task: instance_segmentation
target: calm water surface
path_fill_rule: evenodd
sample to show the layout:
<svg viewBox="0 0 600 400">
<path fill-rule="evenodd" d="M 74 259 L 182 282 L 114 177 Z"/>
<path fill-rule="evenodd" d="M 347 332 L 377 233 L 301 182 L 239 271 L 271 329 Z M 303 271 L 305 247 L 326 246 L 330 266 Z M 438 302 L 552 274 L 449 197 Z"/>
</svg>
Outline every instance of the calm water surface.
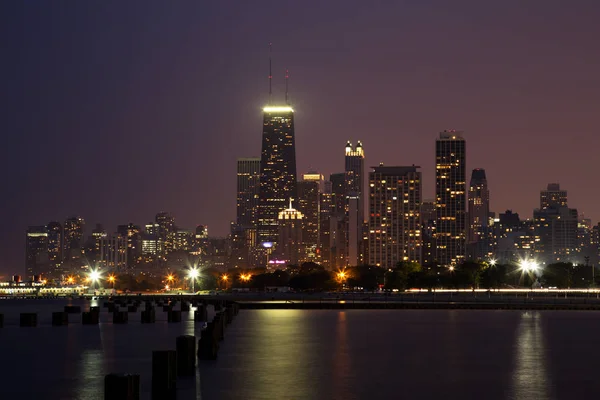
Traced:
<svg viewBox="0 0 600 400">
<path fill-rule="evenodd" d="M 178 380 L 178 399 L 474 399 L 588 399 L 600 397 L 600 382 L 597 378 L 600 352 L 596 341 L 600 336 L 600 311 L 555 311 L 395 310 L 242 310 L 228 330 L 216 362 L 200 362 L 197 377 Z M 166 315 L 157 309 L 157 324 L 141 325 L 139 312 L 131 315 L 128 325 L 113 325 L 104 308 L 100 326 L 81 326 L 80 315 L 71 315 L 72 324 L 67 327 L 51 327 L 51 312 L 61 310 L 66 301 L 0 301 L 0 312 L 5 313 L 5 327 L 0 330 L 0 352 L 2 359 L 1 398 L 86 399 L 103 399 L 103 376 L 111 372 L 141 373 L 143 398 L 150 399 L 151 350 L 174 349 L 175 338 L 182 334 L 200 335 L 199 328 L 191 319 L 193 314 L 185 315 L 182 324 L 167 324 Z M 18 328 L 18 313 L 38 310 L 40 320 L 38 328 Z"/>
</svg>

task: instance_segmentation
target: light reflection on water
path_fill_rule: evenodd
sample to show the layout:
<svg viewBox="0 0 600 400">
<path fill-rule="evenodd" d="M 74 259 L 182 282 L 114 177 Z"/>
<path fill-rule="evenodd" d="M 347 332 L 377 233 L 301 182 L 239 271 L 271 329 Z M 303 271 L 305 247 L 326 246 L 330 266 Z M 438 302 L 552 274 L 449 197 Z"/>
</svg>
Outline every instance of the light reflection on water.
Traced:
<svg viewBox="0 0 600 400">
<path fill-rule="evenodd" d="M 217 361 L 200 361 L 197 377 L 180 380 L 178 399 L 250 399 L 436 399 L 564 399 L 597 398 L 600 390 L 595 378 L 596 338 L 600 329 L 600 312 L 547 312 L 439 310 L 243 310 L 227 329 Z M 25 329 L 14 326 L 15 317 L 2 309 L 11 323 L 0 331 L 0 352 L 3 356 L 2 398 L 102 399 L 103 376 L 110 372 L 140 373 L 142 380 L 142 399 L 149 399 L 152 350 L 174 349 L 176 336 L 185 333 L 200 337 L 199 325 L 193 323 L 193 312 L 184 315 L 182 324 L 168 324 L 164 313 L 157 311 L 157 324 L 141 325 L 139 312 L 131 315 L 128 325 L 113 325 L 104 310 L 100 326 L 82 326 L 77 322 L 67 327 L 50 327 L 49 322 L 50 311 L 56 311 L 58 304 L 40 305 L 41 327 Z"/>
</svg>

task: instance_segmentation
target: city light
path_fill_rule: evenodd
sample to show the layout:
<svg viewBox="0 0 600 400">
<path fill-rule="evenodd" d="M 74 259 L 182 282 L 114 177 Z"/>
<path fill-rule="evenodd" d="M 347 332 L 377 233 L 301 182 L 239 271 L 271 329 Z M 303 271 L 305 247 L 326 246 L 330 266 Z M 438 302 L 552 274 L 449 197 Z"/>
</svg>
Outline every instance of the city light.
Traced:
<svg viewBox="0 0 600 400">
<path fill-rule="evenodd" d="M 229 278 L 227 274 L 225 274 L 221 276 L 221 279 L 226 282 L 227 282 Z"/>
<path fill-rule="evenodd" d="M 101 275 L 99 271 L 97 270 L 91 270 L 88 276 L 91 282 L 93 283 L 97 281 L 101 278 Z"/>
<path fill-rule="evenodd" d="M 67 284 L 74 284 L 75 282 L 75 278 L 73 276 L 69 276 L 66 281 L 67 281 Z"/>
<path fill-rule="evenodd" d="M 495 266 L 497 262 L 495 259 L 490 259 L 489 263 L 491 266 Z"/>
<path fill-rule="evenodd" d="M 200 275 L 199 270 L 195 267 L 192 268 L 188 270 L 188 276 L 191 280 L 192 284 L 192 293 L 195 293 L 195 281 L 199 276 Z"/>
<path fill-rule="evenodd" d="M 240 274 L 240 279 L 245 282 L 247 282 L 251 279 L 251 275 L 249 273 L 247 274 Z"/>
<path fill-rule="evenodd" d="M 539 270 L 540 266 L 535 261 L 527 260 L 521 260 L 519 264 L 519 267 L 523 273 L 535 273 Z"/>
<path fill-rule="evenodd" d="M 167 281 L 171 283 L 172 282 L 176 279 L 175 278 L 172 274 L 169 274 L 166 278 Z"/>
<path fill-rule="evenodd" d="M 112 284 L 114 290 L 116 279 L 117 278 L 113 275 L 109 275 L 111 276 L 108 276 L 107 280 Z"/>
<path fill-rule="evenodd" d="M 265 107 L 263 109 L 264 112 L 293 112 L 293 110 L 291 107 L 287 106 L 282 106 L 278 107 L 276 106 L 272 107 L 269 106 Z"/>
</svg>

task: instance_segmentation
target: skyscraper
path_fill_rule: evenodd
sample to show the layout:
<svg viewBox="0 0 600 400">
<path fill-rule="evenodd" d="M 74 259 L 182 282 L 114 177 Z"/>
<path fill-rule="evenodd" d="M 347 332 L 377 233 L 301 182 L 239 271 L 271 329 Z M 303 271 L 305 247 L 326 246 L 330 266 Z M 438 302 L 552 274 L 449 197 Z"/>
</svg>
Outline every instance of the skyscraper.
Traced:
<svg viewBox="0 0 600 400">
<path fill-rule="evenodd" d="M 345 185 L 346 231 L 346 257 L 348 265 L 357 265 L 364 261 L 361 256 L 364 252 L 361 250 L 362 240 L 362 231 L 364 220 L 364 152 L 361 142 L 359 141 L 354 149 L 350 141 L 348 141 L 345 148 Z"/>
<path fill-rule="evenodd" d="M 289 264 L 298 265 L 304 261 L 304 250 L 302 232 L 303 234 L 303 225 L 302 223 L 303 217 L 302 213 L 292 207 L 292 203 L 290 200 L 288 209 L 283 210 L 278 213 L 279 245 L 277 253 L 279 253 Z"/>
<path fill-rule="evenodd" d="M 318 247 L 319 259 L 319 263 L 328 269 L 331 264 L 331 260 L 330 256 L 331 252 L 331 242 L 330 238 L 331 220 L 333 207 L 332 198 L 332 185 L 330 181 L 325 181 L 323 185 L 323 190 L 320 194 L 319 205 L 319 210 L 320 214 L 319 219 L 319 243 Z"/>
<path fill-rule="evenodd" d="M 468 227 L 467 243 L 475 243 L 483 239 L 483 230 L 488 227 L 489 213 L 489 191 L 485 171 L 484 169 L 476 168 L 472 172 L 469 188 L 468 203 L 468 218 L 469 222 Z"/>
<path fill-rule="evenodd" d="M 125 225 L 119 225 L 117 228 L 117 232 L 122 236 L 126 238 L 127 242 L 127 267 L 132 268 L 138 260 L 141 255 L 141 230 L 139 226 L 132 223 Z"/>
<path fill-rule="evenodd" d="M 30 276 L 48 273 L 50 266 L 50 261 L 48 251 L 48 232 L 45 226 L 30 226 L 26 233 L 26 265 L 27 275 Z"/>
<path fill-rule="evenodd" d="M 450 265 L 458 263 L 465 259 L 466 221 L 465 215 L 466 203 L 466 144 L 461 132 L 452 130 L 441 132 L 436 142 L 436 214 L 437 218 L 435 235 L 436 249 L 436 261 L 442 265 Z"/>
<path fill-rule="evenodd" d="M 61 265 L 63 256 L 63 231 L 62 226 L 59 222 L 55 221 L 50 221 L 47 226 L 48 236 L 48 252 L 49 258 L 52 268 L 58 273 L 60 270 Z"/>
<path fill-rule="evenodd" d="M 298 193 L 297 208 L 303 215 L 303 244 L 305 251 L 307 261 L 317 262 L 320 226 L 319 222 L 320 218 L 320 190 L 322 182 L 322 175 L 315 172 L 310 172 L 303 175 L 303 180 L 298 182 L 297 187 Z"/>
<path fill-rule="evenodd" d="M 347 240 L 346 211 L 345 181 L 346 177 L 345 173 L 335 173 L 330 175 L 331 191 L 331 210 L 329 230 L 330 267 L 333 269 L 339 269 L 347 266 Z"/>
<path fill-rule="evenodd" d="M 255 226 L 259 202 L 260 176 L 260 158 L 241 158 L 237 160 L 237 209 L 236 224 L 247 229 Z"/>
<path fill-rule="evenodd" d="M 84 243 L 84 235 L 85 221 L 80 217 L 72 217 L 65 220 L 63 231 L 64 238 L 63 239 L 63 247 L 64 245 L 63 257 L 67 258 L 78 257 Z M 69 254 L 72 252 L 77 254 Z"/>
<path fill-rule="evenodd" d="M 237 160 L 237 203 L 236 222 L 231 226 L 232 256 L 236 261 L 236 265 L 247 265 L 250 260 L 251 250 L 257 245 L 256 231 L 256 227 L 258 211 L 260 187 L 260 158 L 241 158 Z"/>
<path fill-rule="evenodd" d="M 420 211 L 422 191 L 421 186 L 421 173 L 418 166 L 387 166 L 379 165 L 369 175 L 369 185 L 370 189 L 369 198 L 369 264 L 386 268 L 394 268 L 398 262 L 407 261 L 420 262 L 422 245 Z"/>
<path fill-rule="evenodd" d="M 556 208 L 564 206 L 567 206 L 567 190 L 560 190 L 560 183 L 551 183 L 547 185 L 547 190 L 540 190 L 540 209 L 543 210 L 549 208 Z"/>
<path fill-rule="evenodd" d="M 285 209 L 290 198 L 297 198 L 294 120 L 294 110 L 288 106 L 268 106 L 264 108 L 261 160 L 260 165 L 260 180 L 259 203 L 257 222 L 258 240 L 259 244 L 270 242 L 276 243 L 279 237 L 278 220 L 278 213 Z"/>
<path fill-rule="evenodd" d="M 161 255 L 163 256 L 168 254 L 173 251 L 175 239 L 175 219 L 170 213 L 166 212 L 161 212 L 155 215 L 155 221 L 158 225 L 158 238 L 160 242 Z"/>
</svg>

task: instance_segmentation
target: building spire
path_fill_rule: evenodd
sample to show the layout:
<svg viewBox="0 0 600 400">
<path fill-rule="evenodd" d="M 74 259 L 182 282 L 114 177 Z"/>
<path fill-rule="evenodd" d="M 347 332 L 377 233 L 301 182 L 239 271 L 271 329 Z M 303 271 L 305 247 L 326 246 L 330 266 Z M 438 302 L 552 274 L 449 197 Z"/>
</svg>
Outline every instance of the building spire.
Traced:
<svg viewBox="0 0 600 400">
<path fill-rule="evenodd" d="M 268 75 L 269 83 L 269 105 L 271 104 L 272 98 L 272 59 L 271 55 L 272 51 L 272 43 L 269 43 L 269 77 Z"/>
<path fill-rule="evenodd" d="M 289 71 L 286 67 L 285 76 L 285 101 L 286 105 L 289 105 L 288 96 L 288 83 L 289 75 Z"/>
<path fill-rule="evenodd" d="M 291 197 L 289 199 L 289 208 L 290 210 L 293 209 L 292 203 L 294 199 Z"/>
</svg>

